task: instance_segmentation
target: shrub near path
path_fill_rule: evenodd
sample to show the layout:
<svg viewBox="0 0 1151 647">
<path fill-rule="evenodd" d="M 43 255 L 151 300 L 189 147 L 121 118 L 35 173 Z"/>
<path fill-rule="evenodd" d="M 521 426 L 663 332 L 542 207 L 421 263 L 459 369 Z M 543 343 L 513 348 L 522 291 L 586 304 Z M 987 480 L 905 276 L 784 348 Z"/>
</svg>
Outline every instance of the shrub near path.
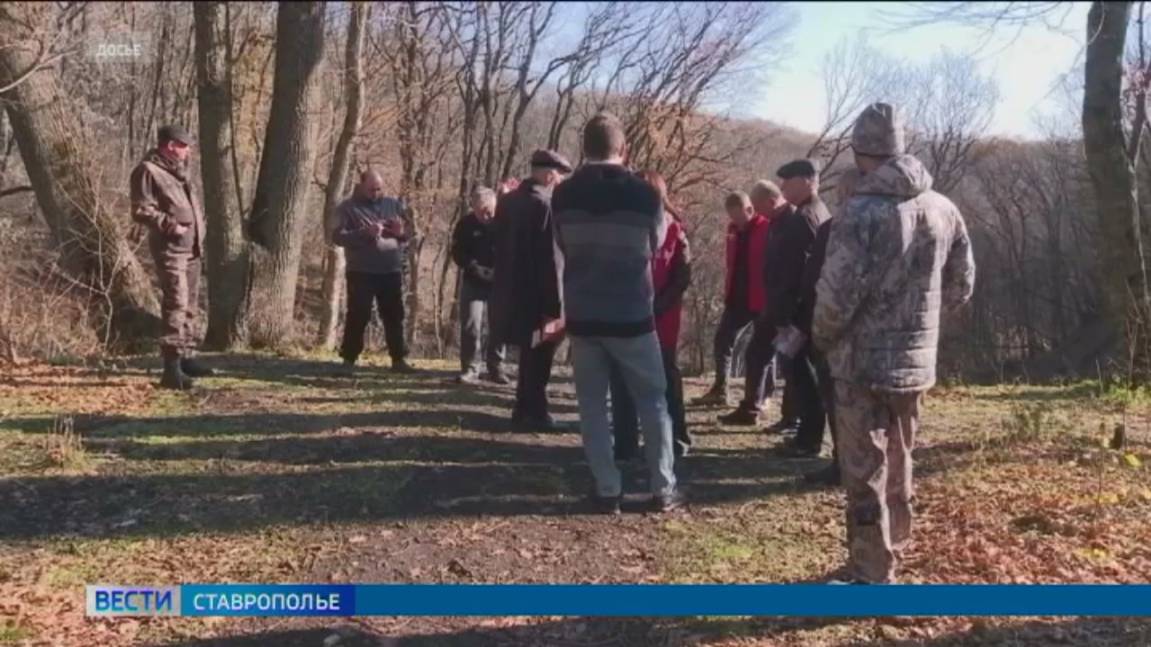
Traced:
<svg viewBox="0 0 1151 647">
<path fill-rule="evenodd" d="M 22 366 L 0 380 L 0 645 L 223 645 L 536 644 L 540 645 L 837 644 L 877 641 L 906 644 L 1041 642 L 1147 644 L 1151 631 L 1146 621 L 1042 619 L 737 619 L 365 618 L 342 622 L 319 619 L 84 619 L 84 583 L 289 582 L 791 582 L 818 579 L 842 559 L 842 504 L 839 492 L 806 488 L 796 477 L 819 461 L 782 462 L 763 451 L 774 440 L 750 429 L 716 427 L 713 411 L 692 411 L 699 449 L 678 467 L 693 502 L 688 510 L 658 517 L 633 510 L 616 519 L 581 514 L 577 496 L 591 486 L 577 434 L 520 435 L 506 432 L 509 390 L 456 387 L 446 362 L 421 375 L 400 377 L 368 364 L 354 379 L 335 375 L 331 361 L 269 356 L 215 358 L 224 371 L 188 395 L 154 391 L 150 360 L 126 360 L 107 368 Z M 1150 438 L 1146 404 L 1099 397 L 1081 388 L 999 387 L 943 389 L 929 396 L 919 464 L 919 532 L 907 558 L 906 579 L 927 582 L 1146 582 L 1151 570 L 1151 483 L 1143 466 Z M 570 379 L 561 376 L 555 385 L 555 408 L 562 418 L 575 419 Z M 628 467 L 627 488 L 642 493 L 645 476 L 641 465 Z M 1124 448 L 1103 448 L 1116 425 L 1124 425 Z"/>
</svg>

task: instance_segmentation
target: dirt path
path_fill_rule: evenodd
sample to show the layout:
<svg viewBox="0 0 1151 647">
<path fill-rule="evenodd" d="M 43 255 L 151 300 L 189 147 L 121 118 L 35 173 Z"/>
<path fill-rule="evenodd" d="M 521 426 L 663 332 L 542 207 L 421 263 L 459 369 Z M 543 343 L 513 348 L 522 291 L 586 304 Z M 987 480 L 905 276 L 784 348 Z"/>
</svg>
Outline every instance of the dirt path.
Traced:
<svg viewBox="0 0 1151 647">
<path fill-rule="evenodd" d="M 336 376 L 329 361 L 240 355 L 216 360 L 225 372 L 189 395 L 155 392 L 146 360 L 98 369 L 27 366 L 0 381 L 0 644 L 75 645 L 485 645 L 849 644 L 872 641 L 930 645 L 1049 641 L 1148 644 L 1151 630 L 1147 622 L 1003 619 L 873 620 L 462 618 L 366 618 L 340 624 L 318 619 L 85 621 L 82 584 L 100 581 L 151 584 L 190 582 L 794 582 L 821 577 L 841 563 L 842 495 L 804 486 L 798 475 L 824 461 L 780 461 L 765 450 L 777 440 L 751 429 L 718 427 L 713 409 L 690 412 L 698 449 L 676 468 L 690 495 L 689 509 L 661 516 L 638 511 L 646 480 L 642 465 L 627 465 L 625 488 L 634 494 L 618 519 L 584 514 L 578 497 L 592 486 L 576 434 L 513 434 L 505 426 L 511 390 L 455 386 L 445 363 L 408 378 L 368 365 L 355 379 Z M 919 535 L 907 561 L 906 579 L 930 582 L 1145 582 L 1151 574 L 1151 481 L 1139 463 L 1149 447 L 1145 403 L 1121 405 L 1081 389 L 951 389 L 929 398 L 920 462 Z M 561 375 L 555 386 L 554 409 L 562 419 L 575 419 L 570 380 Z M 1126 422 L 1129 452 L 1100 450 L 1099 435 Z M 66 440 L 68 419 L 79 440 Z"/>
</svg>

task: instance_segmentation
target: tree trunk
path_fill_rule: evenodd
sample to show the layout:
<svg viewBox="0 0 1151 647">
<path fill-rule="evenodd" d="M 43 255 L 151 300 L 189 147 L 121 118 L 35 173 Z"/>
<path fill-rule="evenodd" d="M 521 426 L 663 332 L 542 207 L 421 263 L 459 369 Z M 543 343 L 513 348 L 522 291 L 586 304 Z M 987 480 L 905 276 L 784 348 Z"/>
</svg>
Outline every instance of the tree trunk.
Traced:
<svg viewBox="0 0 1151 647">
<path fill-rule="evenodd" d="M 1086 164 L 1097 201 L 1099 241 L 1096 247 L 1103 286 L 1102 297 L 1105 316 L 1115 334 L 1114 338 L 1127 340 L 1127 353 L 1132 375 L 1142 381 L 1146 376 L 1146 319 L 1149 301 L 1146 269 L 1141 235 L 1134 163 L 1127 150 L 1122 99 L 1125 44 L 1131 6 L 1130 2 L 1093 2 L 1089 12 L 1087 29 L 1088 39 L 1085 62 L 1085 80 L 1082 119 Z"/>
<path fill-rule="evenodd" d="M 238 190 L 238 169 L 233 165 L 232 96 L 231 77 L 228 70 L 230 26 L 226 16 L 227 8 L 224 2 L 194 2 L 196 64 L 198 88 L 200 155 L 207 226 L 208 325 L 205 341 L 207 347 L 218 350 L 229 350 L 243 343 L 246 335 L 245 306 L 249 276 L 248 248 L 243 236 L 242 207 Z"/>
<path fill-rule="evenodd" d="M 363 58 L 364 34 L 370 11 L 369 3 L 353 2 L 351 6 L 351 18 L 349 22 L 345 52 L 345 74 L 344 85 L 347 104 L 343 126 L 334 150 L 333 159 L 326 190 L 324 209 L 326 250 L 322 291 L 323 307 L 318 343 L 322 348 L 329 349 L 335 346 L 341 304 L 345 259 L 343 249 L 332 244 L 331 235 L 337 225 L 335 209 L 343 193 L 349 171 L 352 144 L 360 129 L 362 120 Z"/>
<path fill-rule="evenodd" d="M 101 167 L 91 152 L 100 149 L 87 132 L 76 128 L 76 109 L 69 94 L 60 90 L 57 71 L 49 67 L 32 73 L 2 96 L 21 157 L 39 206 L 49 226 L 55 246 L 59 249 L 62 269 L 100 302 L 97 309 L 110 341 L 130 344 L 151 335 L 157 327 L 159 306 L 151 282 L 125 235 L 125 223 L 109 211 L 100 194 Z M 11 2 L 0 8 L 0 68 L 0 88 L 16 83 L 38 62 L 33 37 L 52 31 L 56 8 L 52 3 Z"/>
<path fill-rule="evenodd" d="M 324 42 L 325 4 L 320 2 L 281 2 L 278 6 L 276 47 L 272 102 L 253 204 L 249 232 L 254 243 L 249 313 L 251 343 L 255 346 L 281 346 L 291 341 L 294 334 L 294 309 L 302 247 L 302 226 L 307 212 L 315 155 L 316 109 Z"/>
</svg>

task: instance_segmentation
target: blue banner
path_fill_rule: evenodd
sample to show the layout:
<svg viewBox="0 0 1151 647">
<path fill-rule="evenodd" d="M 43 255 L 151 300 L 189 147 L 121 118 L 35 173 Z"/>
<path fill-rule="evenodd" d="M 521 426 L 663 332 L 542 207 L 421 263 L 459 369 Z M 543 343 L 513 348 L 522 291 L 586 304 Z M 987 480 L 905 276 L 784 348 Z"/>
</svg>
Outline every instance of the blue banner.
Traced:
<svg viewBox="0 0 1151 647">
<path fill-rule="evenodd" d="M 779 585 L 639 585 L 432 584 L 320 585 L 194 584 L 177 586 L 92 585 L 87 587 L 87 614 L 99 616 L 429 616 L 803 616 L 1151 616 L 1151 585 L 887 585 L 883 586 Z"/>
<path fill-rule="evenodd" d="M 237 584 L 205 585 L 196 584 L 180 586 L 181 616 L 266 616 L 271 617 L 294 616 L 351 616 L 356 614 L 356 585 L 309 585 L 305 584 L 271 585 Z"/>
<path fill-rule="evenodd" d="M 358 585 L 356 604 L 357 615 L 458 616 L 543 615 L 574 616 L 948 616 L 1151 616 L 1151 585 L 884 585 L 878 586 L 822 585 L 416 585 Z"/>
</svg>

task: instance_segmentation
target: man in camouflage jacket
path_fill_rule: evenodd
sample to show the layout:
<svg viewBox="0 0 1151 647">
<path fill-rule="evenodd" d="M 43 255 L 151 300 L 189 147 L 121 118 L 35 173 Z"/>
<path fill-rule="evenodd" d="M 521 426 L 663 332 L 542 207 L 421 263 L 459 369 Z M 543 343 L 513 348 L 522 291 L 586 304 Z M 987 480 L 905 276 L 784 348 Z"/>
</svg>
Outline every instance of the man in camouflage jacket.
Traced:
<svg viewBox="0 0 1151 647">
<path fill-rule="evenodd" d="M 148 152 L 131 174 L 130 185 L 132 219 L 147 229 L 149 245 L 161 287 L 162 328 L 159 342 L 164 363 L 161 387 L 185 390 L 193 385 L 190 378 L 210 375 L 215 372 L 197 363 L 191 356 L 198 343 L 197 332 L 199 316 L 199 287 L 204 249 L 205 225 L 204 216 L 188 174 L 188 158 L 194 140 L 184 128 L 169 125 L 159 128 L 157 147 Z"/>
<path fill-rule="evenodd" d="M 931 190 L 932 178 L 920 161 L 904 152 L 904 135 L 899 113 L 889 104 L 877 103 L 866 107 L 853 128 L 852 145 L 861 179 L 843 214 L 832 223 L 826 258 L 817 286 L 812 335 L 816 346 L 826 353 L 835 383 L 835 401 L 842 479 L 846 488 L 849 555 L 847 580 L 882 584 L 893 580 L 898 554 L 911 538 L 912 454 L 922 394 L 934 385 L 941 311 L 957 309 L 971 298 L 975 264 L 962 215 L 949 199 Z"/>
</svg>

